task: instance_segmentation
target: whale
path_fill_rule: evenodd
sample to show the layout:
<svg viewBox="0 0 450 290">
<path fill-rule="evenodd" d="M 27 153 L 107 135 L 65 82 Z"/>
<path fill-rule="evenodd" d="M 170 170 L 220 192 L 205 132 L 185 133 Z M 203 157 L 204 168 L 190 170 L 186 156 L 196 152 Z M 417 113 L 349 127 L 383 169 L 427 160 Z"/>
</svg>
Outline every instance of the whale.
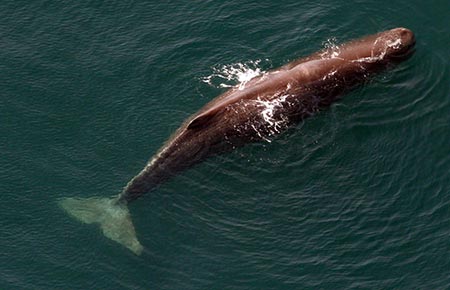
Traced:
<svg viewBox="0 0 450 290">
<path fill-rule="evenodd" d="M 300 58 L 285 65 L 262 74 L 246 82 L 235 86 L 209 102 L 185 121 L 181 125 L 135 177 L 131 179 L 116 197 L 69 197 L 60 199 L 59 204 L 67 213 L 80 222 L 88 224 L 98 224 L 105 237 L 121 244 L 137 255 L 141 254 L 144 248 L 138 239 L 127 205 L 147 193 L 153 191 L 172 178 L 209 157 L 234 150 L 248 143 L 269 141 L 275 136 L 340 99 L 343 94 L 368 81 L 372 76 L 409 58 L 414 53 L 415 39 L 414 33 L 407 28 L 399 27 L 345 42 L 341 44 L 328 47 L 306 57 Z"/>
</svg>

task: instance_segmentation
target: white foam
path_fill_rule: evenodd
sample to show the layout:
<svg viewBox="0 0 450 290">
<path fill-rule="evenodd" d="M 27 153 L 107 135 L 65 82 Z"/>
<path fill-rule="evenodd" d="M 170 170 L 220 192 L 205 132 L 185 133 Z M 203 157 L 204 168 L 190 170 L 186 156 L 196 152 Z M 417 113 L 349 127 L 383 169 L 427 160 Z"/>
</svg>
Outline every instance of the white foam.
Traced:
<svg viewBox="0 0 450 290">
<path fill-rule="evenodd" d="M 242 63 L 237 63 L 225 65 L 218 67 L 213 67 L 213 73 L 210 75 L 201 79 L 204 82 L 211 86 L 221 88 L 227 88 L 234 87 L 237 85 L 240 90 L 244 89 L 246 84 L 252 79 L 265 73 L 259 66 L 262 60 L 256 60 L 254 61 L 249 61 Z"/>
<path fill-rule="evenodd" d="M 335 58 L 339 56 L 340 52 L 340 48 L 337 44 L 336 38 L 328 38 L 323 44 L 325 50 L 320 54 L 322 58 Z"/>
<path fill-rule="evenodd" d="M 277 96 L 271 100 L 261 100 L 259 97 L 255 102 L 264 108 L 261 112 L 261 115 L 265 123 L 265 128 L 269 132 L 269 137 L 277 134 L 281 132 L 287 125 L 288 121 L 287 117 L 282 115 L 275 117 L 278 109 L 282 108 L 286 101 L 289 96 L 288 94 L 284 94 Z M 254 127 L 253 127 L 260 137 L 267 141 L 267 142 L 271 142 L 271 140 L 264 136 Z M 290 87 L 290 83 L 287 86 L 288 90 Z"/>
<path fill-rule="evenodd" d="M 387 39 L 387 40 L 383 37 L 378 37 L 375 41 L 372 49 L 371 56 L 372 57 L 361 58 L 360 60 L 356 60 L 356 61 L 365 62 L 373 62 L 381 60 L 385 57 L 387 52 L 388 48 L 397 49 L 401 47 L 402 43 L 401 39 L 398 38 L 394 40 L 390 39 Z M 374 50 L 375 49 L 378 42 L 379 41 L 385 41 L 385 44 L 383 45 L 383 49 L 379 55 L 375 55 Z"/>
<path fill-rule="evenodd" d="M 391 48 L 397 49 L 400 48 L 400 47 L 402 43 L 401 39 L 397 39 L 393 41 L 392 40 L 387 42 L 387 46 Z"/>
</svg>

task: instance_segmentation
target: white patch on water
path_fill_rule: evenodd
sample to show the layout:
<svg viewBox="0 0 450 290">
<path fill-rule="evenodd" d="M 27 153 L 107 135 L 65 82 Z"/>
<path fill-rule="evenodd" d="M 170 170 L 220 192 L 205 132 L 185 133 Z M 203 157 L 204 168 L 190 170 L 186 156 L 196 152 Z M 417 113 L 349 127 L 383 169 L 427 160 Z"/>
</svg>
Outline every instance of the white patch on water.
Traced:
<svg viewBox="0 0 450 290">
<path fill-rule="evenodd" d="M 383 60 L 387 52 L 388 48 L 391 48 L 395 50 L 400 48 L 402 44 L 401 39 L 394 39 L 396 40 L 388 39 L 386 41 L 385 37 L 380 37 L 375 40 L 371 54 L 371 57 L 362 58 L 355 61 L 360 62 L 373 62 L 381 60 Z M 379 55 L 375 55 L 374 49 L 376 48 L 376 44 L 380 41 L 384 41 L 386 42 L 384 46 L 384 48 Z"/>
<path fill-rule="evenodd" d="M 276 116 L 276 111 L 281 108 L 282 108 L 286 101 L 289 96 L 288 94 L 283 94 L 271 100 L 261 100 L 259 97 L 255 102 L 264 108 L 261 112 L 261 115 L 265 123 L 265 128 L 268 132 L 269 137 L 277 134 L 281 132 L 286 127 L 288 122 L 288 118 L 282 115 L 280 116 Z M 258 131 L 258 129 L 253 126 L 258 135 L 267 142 L 271 142 L 271 140 L 266 136 Z M 289 83 L 287 87 L 288 90 L 291 86 Z"/>
<path fill-rule="evenodd" d="M 338 57 L 340 53 L 340 48 L 338 44 L 337 46 L 337 42 L 336 38 L 328 38 L 323 44 L 324 48 L 325 48 L 323 52 L 320 54 L 322 58 L 334 58 Z"/>
<path fill-rule="evenodd" d="M 377 56 L 365 57 L 354 60 L 352 60 L 352 62 L 369 63 L 375 62 L 381 60 L 384 56 L 384 54 L 383 54 L 379 56 Z"/>
<path fill-rule="evenodd" d="M 393 48 L 396 49 L 400 48 L 401 44 L 402 44 L 401 39 L 396 39 L 396 40 L 387 42 L 387 47 Z"/>
<path fill-rule="evenodd" d="M 261 60 L 255 60 L 242 63 L 237 63 L 233 64 L 223 65 L 219 67 L 213 67 L 213 73 L 210 75 L 201 79 L 204 82 L 211 86 L 221 88 L 229 88 L 237 86 L 238 89 L 240 90 L 244 89 L 246 84 L 252 79 L 265 73 L 260 67 Z"/>
</svg>

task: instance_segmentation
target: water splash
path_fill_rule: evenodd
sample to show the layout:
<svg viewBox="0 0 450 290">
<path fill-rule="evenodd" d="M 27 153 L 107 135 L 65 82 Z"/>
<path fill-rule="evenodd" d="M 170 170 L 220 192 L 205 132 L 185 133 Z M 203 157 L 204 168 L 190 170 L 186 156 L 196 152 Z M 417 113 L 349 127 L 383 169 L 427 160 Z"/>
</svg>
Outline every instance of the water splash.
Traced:
<svg viewBox="0 0 450 290">
<path fill-rule="evenodd" d="M 286 128 L 288 124 L 288 120 L 287 116 L 281 114 L 277 114 L 277 110 L 281 109 L 282 107 L 286 105 L 287 99 L 290 95 L 288 94 L 281 94 L 270 100 L 262 100 L 259 98 L 255 101 L 258 105 L 263 107 L 263 110 L 261 111 L 261 115 L 264 122 L 264 130 L 265 134 L 262 133 L 260 129 L 254 128 L 257 133 L 261 138 L 270 143 L 271 141 L 269 137 L 276 135 L 282 132 Z M 288 84 L 288 91 L 290 87 L 290 84 Z"/>
<path fill-rule="evenodd" d="M 340 47 L 337 43 L 337 39 L 333 37 L 328 39 L 324 42 L 322 44 L 324 48 L 324 51 L 320 54 L 322 58 L 334 58 L 339 56 L 340 52 Z"/>
<path fill-rule="evenodd" d="M 383 60 L 387 53 L 388 49 L 388 48 L 395 49 L 393 50 L 400 48 L 401 44 L 402 44 L 401 39 L 397 39 L 391 40 L 393 39 L 387 39 L 387 40 L 383 37 L 378 37 L 375 41 L 371 52 L 371 56 L 370 57 L 366 57 L 355 60 L 352 62 L 374 62 L 378 61 Z M 383 41 L 386 43 L 383 45 L 383 49 L 378 55 L 375 50 L 376 46 L 379 41 Z"/>
<path fill-rule="evenodd" d="M 246 84 L 252 79 L 265 73 L 260 67 L 261 60 L 256 60 L 254 61 L 249 61 L 242 63 L 237 63 L 213 67 L 213 73 L 210 75 L 201 79 L 205 83 L 211 86 L 219 88 L 227 88 L 234 87 L 237 85 L 240 90 L 244 89 Z"/>
</svg>

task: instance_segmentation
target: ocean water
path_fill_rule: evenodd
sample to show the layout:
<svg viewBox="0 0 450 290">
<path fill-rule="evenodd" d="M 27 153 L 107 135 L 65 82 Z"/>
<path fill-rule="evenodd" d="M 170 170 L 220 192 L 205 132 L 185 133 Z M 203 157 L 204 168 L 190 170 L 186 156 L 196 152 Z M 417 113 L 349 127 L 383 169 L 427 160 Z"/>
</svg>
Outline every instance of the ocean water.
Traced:
<svg viewBox="0 0 450 290">
<path fill-rule="evenodd" d="M 0 195 L 0 289 L 449 289 L 450 285 L 450 35 L 449 0 L 424 1 L 372 1 L 362 0 L 340 1 L 267 0 L 251 1 L 5 1 L 0 2 Z M 186 117 L 229 87 L 243 80 L 333 44 L 399 26 L 410 28 L 417 36 L 416 52 L 410 60 L 373 79 L 370 83 L 348 94 L 339 102 L 269 142 L 248 145 L 233 152 L 207 160 L 130 205 L 130 210 L 139 239 L 146 249 L 140 257 L 102 235 L 98 227 L 73 220 L 56 204 L 61 197 L 108 197 L 119 193 Z"/>
</svg>

